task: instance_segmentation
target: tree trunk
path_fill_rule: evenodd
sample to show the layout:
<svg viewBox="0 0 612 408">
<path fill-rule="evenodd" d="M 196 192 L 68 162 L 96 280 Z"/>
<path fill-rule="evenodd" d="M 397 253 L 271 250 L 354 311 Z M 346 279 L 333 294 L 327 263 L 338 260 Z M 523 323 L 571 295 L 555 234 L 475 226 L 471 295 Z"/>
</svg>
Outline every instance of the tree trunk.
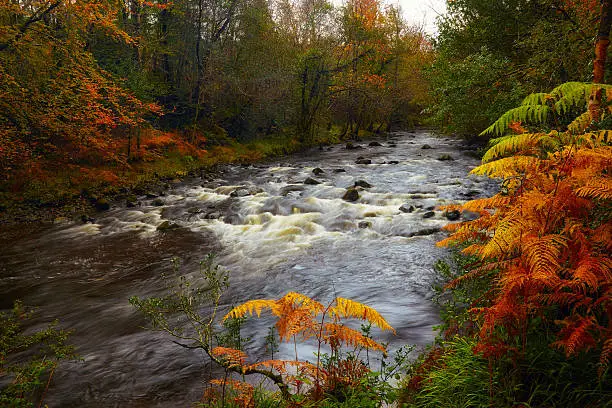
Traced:
<svg viewBox="0 0 612 408">
<path fill-rule="evenodd" d="M 612 24 L 612 0 L 602 0 L 602 6 L 599 24 L 599 28 L 595 45 L 595 54 L 593 76 L 594 74 L 593 83 L 598 84 L 604 83 L 605 70 L 605 66 L 607 58 L 607 52 L 610 41 L 609 38 L 610 29 Z M 600 121 L 603 112 L 601 106 L 603 88 L 594 87 L 590 95 L 588 107 L 592 121 Z"/>
</svg>

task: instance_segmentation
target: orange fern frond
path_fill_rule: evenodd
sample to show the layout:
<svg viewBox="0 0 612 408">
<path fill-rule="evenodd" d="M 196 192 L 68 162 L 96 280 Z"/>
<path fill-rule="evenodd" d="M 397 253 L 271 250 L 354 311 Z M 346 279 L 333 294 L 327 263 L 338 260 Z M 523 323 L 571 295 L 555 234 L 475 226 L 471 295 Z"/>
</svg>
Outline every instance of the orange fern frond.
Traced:
<svg viewBox="0 0 612 408">
<path fill-rule="evenodd" d="M 528 171 L 535 171 L 542 160 L 532 156 L 512 156 L 510 157 L 502 158 L 491 162 L 485 163 L 477 167 L 470 171 L 470 174 L 479 175 L 486 175 L 493 178 L 505 178 L 523 174 Z"/>
<path fill-rule="evenodd" d="M 524 244 L 523 247 L 524 258 L 531 273 L 531 277 L 540 281 L 550 287 L 555 286 L 559 281 L 558 273 L 561 267 L 559 260 L 561 251 L 566 248 L 566 239 L 559 235 L 554 234 L 541 237 L 523 237 Z"/>
<path fill-rule="evenodd" d="M 337 297 L 334 302 L 336 305 L 329 308 L 329 315 L 335 318 L 356 318 L 364 320 L 378 327 L 382 330 L 389 330 L 395 333 L 395 331 L 379 313 L 375 309 L 358 302 L 348 299 Z"/>
<path fill-rule="evenodd" d="M 584 186 L 577 189 L 576 192 L 578 196 L 583 197 L 595 198 L 597 199 L 608 200 L 612 199 L 612 180 L 609 178 L 600 178 L 598 179 L 592 180 Z"/>
<path fill-rule="evenodd" d="M 274 313 L 275 309 L 276 311 L 277 304 L 275 300 L 259 299 L 261 300 L 254 300 L 248 301 L 241 305 L 233 308 L 232 310 L 223 317 L 223 320 L 227 320 L 229 318 L 240 318 L 246 316 L 247 314 L 252 316 L 252 315 L 256 314 L 259 318 L 263 309 L 270 309 Z"/>
<path fill-rule="evenodd" d="M 553 346 L 563 349 L 568 357 L 580 350 L 587 350 L 596 345 L 596 343 L 590 331 L 595 325 L 595 323 L 592 317 L 582 317 L 574 315 L 561 321 L 557 321 L 557 323 L 563 326 L 560 333 L 561 339 L 553 343 Z"/>
<path fill-rule="evenodd" d="M 344 344 L 355 347 L 362 347 L 373 350 L 377 350 L 386 353 L 385 347 L 381 344 L 368 337 L 365 336 L 356 330 L 346 326 L 334 323 L 326 323 L 323 328 L 325 342 L 336 348 L 339 344 Z"/>
<path fill-rule="evenodd" d="M 224 362 L 228 368 L 237 367 L 242 367 L 246 359 L 246 355 L 243 351 L 231 348 L 223 347 L 218 346 L 213 349 L 211 354 Z"/>
</svg>

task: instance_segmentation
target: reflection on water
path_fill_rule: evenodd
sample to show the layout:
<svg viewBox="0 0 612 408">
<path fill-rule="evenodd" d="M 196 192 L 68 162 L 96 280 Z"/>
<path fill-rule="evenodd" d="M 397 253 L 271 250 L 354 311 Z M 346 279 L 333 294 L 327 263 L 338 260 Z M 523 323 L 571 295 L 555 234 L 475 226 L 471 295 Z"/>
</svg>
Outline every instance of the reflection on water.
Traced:
<svg viewBox="0 0 612 408">
<path fill-rule="evenodd" d="M 486 180 L 465 175 L 477 161 L 462 152 L 460 142 L 440 139 L 426 133 L 414 134 L 401 133 L 391 136 L 397 146 L 367 147 L 350 151 L 339 146 L 284 159 L 283 163 L 226 167 L 218 179 L 204 184 L 195 179 L 176 186 L 162 198 L 163 206 L 153 206 L 153 199 L 141 198 L 142 206 L 130 209 L 117 208 L 101 214 L 94 224 L 65 224 L 35 229 L 3 231 L 0 265 L 1 308 L 7 308 L 17 297 L 27 304 L 40 306 L 40 322 L 58 317 L 62 326 L 75 329 L 73 338 L 84 361 L 65 364 L 56 374 L 46 402 L 52 407 L 114 406 L 123 407 L 175 406 L 199 399 L 206 376 L 201 353 L 176 346 L 166 336 L 140 330 L 145 323 L 127 302 L 129 295 L 155 296 L 163 292 L 162 274 L 171 270 L 171 257 L 180 257 L 183 271 L 194 271 L 207 253 L 217 252 L 217 261 L 231 272 L 231 287 L 224 299 L 226 307 L 254 298 L 279 298 L 291 289 L 325 302 L 339 296 L 355 299 L 378 309 L 397 330 L 396 338 L 386 334 L 381 339 L 393 348 L 406 343 L 425 345 L 435 337 L 431 327 L 438 323 L 437 310 L 429 300 L 434 279 L 432 264 L 446 252 L 434 246 L 443 234 L 436 231 L 448 222 L 436 206 L 490 193 L 494 185 Z M 270 318 L 247 323 L 250 355 L 260 356 Z M 347 188 L 364 179 L 372 187 L 359 189 L 359 200 L 352 202 L 342 200 Z M 354 164 L 359 155 L 372 160 L 371 166 Z M 180 227 L 160 232 L 157 228 L 168 222 Z M 442 154 L 451 154 L 453 161 L 437 161 Z M 280 358 L 292 356 L 292 350 L 282 349 Z M 321 184 L 303 184 L 309 176 Z M 310 354 L 307 344 L 299 353 Z M 324 172 L 312 173 L 316 166 Z M 420 148 L 427 143 L 434 149 Z"/>
</svg>

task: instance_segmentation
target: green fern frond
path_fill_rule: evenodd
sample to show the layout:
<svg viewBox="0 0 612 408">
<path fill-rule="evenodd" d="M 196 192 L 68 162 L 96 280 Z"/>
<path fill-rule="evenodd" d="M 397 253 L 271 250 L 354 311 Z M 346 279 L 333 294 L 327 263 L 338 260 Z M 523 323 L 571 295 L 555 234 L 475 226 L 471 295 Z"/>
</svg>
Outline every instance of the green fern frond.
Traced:
<svg viewBox="0 0 612 408">
<path fill-rule="evenodd" d="M 549 118 L 552 112 L 551 108 L 546 105 L 526 105 L 511 109 L 505 113 L 489 127 L 479 134 L 482 136 L 491 136 L 496 135 L 501 136 L 505 134 L 509 125 L 513 122 L 523 122 L 535 124 L 545 124 Z"/>
<path fill-rule="evenodd" d="M 504 138 L 488 150 L 482 158 L 482 163 L 487 163 L 498 158 L 503 157 L 516 152 L 536 145 L 543 135 L 539 134 L 528 133 L 528 134 L 515 135 Z"/>
<path fill-rule="evenodd" d="M 573 134 L 580 134 L 584 132 L 590 125 L 592 120 L 591 117 L 590 112 L 587 111 L 582 114 L 573 120 L 568 126 L 568 131 Z"/>
<path fill-rule="evenodd" d="M 518 175 L 523 173 L 529 169 L 535 169 L 540 161 L 538 158 L 531 156 L 513 156 L 504 158 L 480 165 L 472 170 L 469 174 L 480 175 L 487 175 L 493 178 L 506 178 Z"/>
<path fill-rule="evenodd" d="M 547 93 L 533 93 L 524 98 L 520 106 L 537 105 L 544 105 L 547 99 L 551 98 L 551 95 Z"/>
</svg>

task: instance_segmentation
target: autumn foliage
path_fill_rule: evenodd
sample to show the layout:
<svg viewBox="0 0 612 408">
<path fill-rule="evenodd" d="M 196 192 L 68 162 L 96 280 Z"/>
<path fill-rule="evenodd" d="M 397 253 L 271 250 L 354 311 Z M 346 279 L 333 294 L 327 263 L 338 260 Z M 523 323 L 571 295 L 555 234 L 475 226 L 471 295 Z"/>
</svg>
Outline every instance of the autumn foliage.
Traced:
<svg viewBox="0 0 612 408">
<path fill-rule="evenodd" d="M 270 378 L 270 369 L 278 375 L 275 380 L 281 389 L 285 398 L 289 397 L 289 385 L 299 394 L 306 387 L 314 400 L 320 399 L 325 392 L 331 392 L 339 386 L 346 387 L 357 386 L 371 370 L 359 359 L 342 357 L 340 351 L 343 346 L 355 350 L 366 349 L 377 350 L 384 353 L 386 347 L 359 331 L 343 324 L 343 319 L 357 319 L 382 329 L 381 330 L 395 331 L 375 309 L 355 301 L 339 297 L 326 305 L 296 292 L 290 292 L 278 300 L 261 299 L 249 301 L 232 309 L 223 320 L 243 318 L 248 315 L 260 316 L 263 311 L 269 311 L 277 317 L 276 330 L 281 341 L 305 341 L 313 338 L 318 346 L 316 363 L 300 359 L 296 352 L 295 360 L 268 360 L 247 364 L 247 356 L 243 351 L 225 347 L 217 347 L 212 350 L 212 356 L 225 367 L 244 374 L 260 373 L 265 374 Z M 240 391 L 238 395 L 242 405 L 247 407 L 252 399 L 244 396 L 251 390 L 230 380 L 233 388 Z M 321 359 L 324 345 L 330 348 L 334 363 L 324 365 Z"/>
<path fill-rule="evenodd" d="M 606 120 L 612 111 L 607 106 L 602 117 L 591 117 L 588 112 L 576 116 L 577 107 L 585 111 L 592 84 L 565 84 L 548 94 L 531 95 L 522 106 L 506 115 L 484 132 L 499 135 L 483 158 L 483 164 L 472 171 L 502 180 L 500 192 L 492 197 L 473 200 L 461 206 L 461 210 L 479 213 L 479 219 L 447 226 L 452 233 L 441 245 L 460 243 L 467 246 L 463 252 L 481 259 L 470 272 L 449 283 L 450 289 L 468 280 L 490 279 L 491 289 L 471 306 L 479 329 L 477 350 L 488 356 L 499 356 L 511 352 L 523 353 L 529 327 L 538 319 L 541 323 L 538 330 L 554 330 L 557 339 L 550 345 L 561 350 L 569 357 L 584 351 L 595 350 L 600 353 L 599 370 L 602 374 L 608 366 L 612 348 L 612 329 L 609 324 L 612 314 L 612 261 L 610 257 L 612 250 L 612 180 L 609 173 L 612 166 L 612 132 L 606 129 Z M 552 130 L 538 131 L 541 127 L 552 125 Z M 520 125 L 512 120 L 520 117 L 524 121 Z"/>
</svg>

